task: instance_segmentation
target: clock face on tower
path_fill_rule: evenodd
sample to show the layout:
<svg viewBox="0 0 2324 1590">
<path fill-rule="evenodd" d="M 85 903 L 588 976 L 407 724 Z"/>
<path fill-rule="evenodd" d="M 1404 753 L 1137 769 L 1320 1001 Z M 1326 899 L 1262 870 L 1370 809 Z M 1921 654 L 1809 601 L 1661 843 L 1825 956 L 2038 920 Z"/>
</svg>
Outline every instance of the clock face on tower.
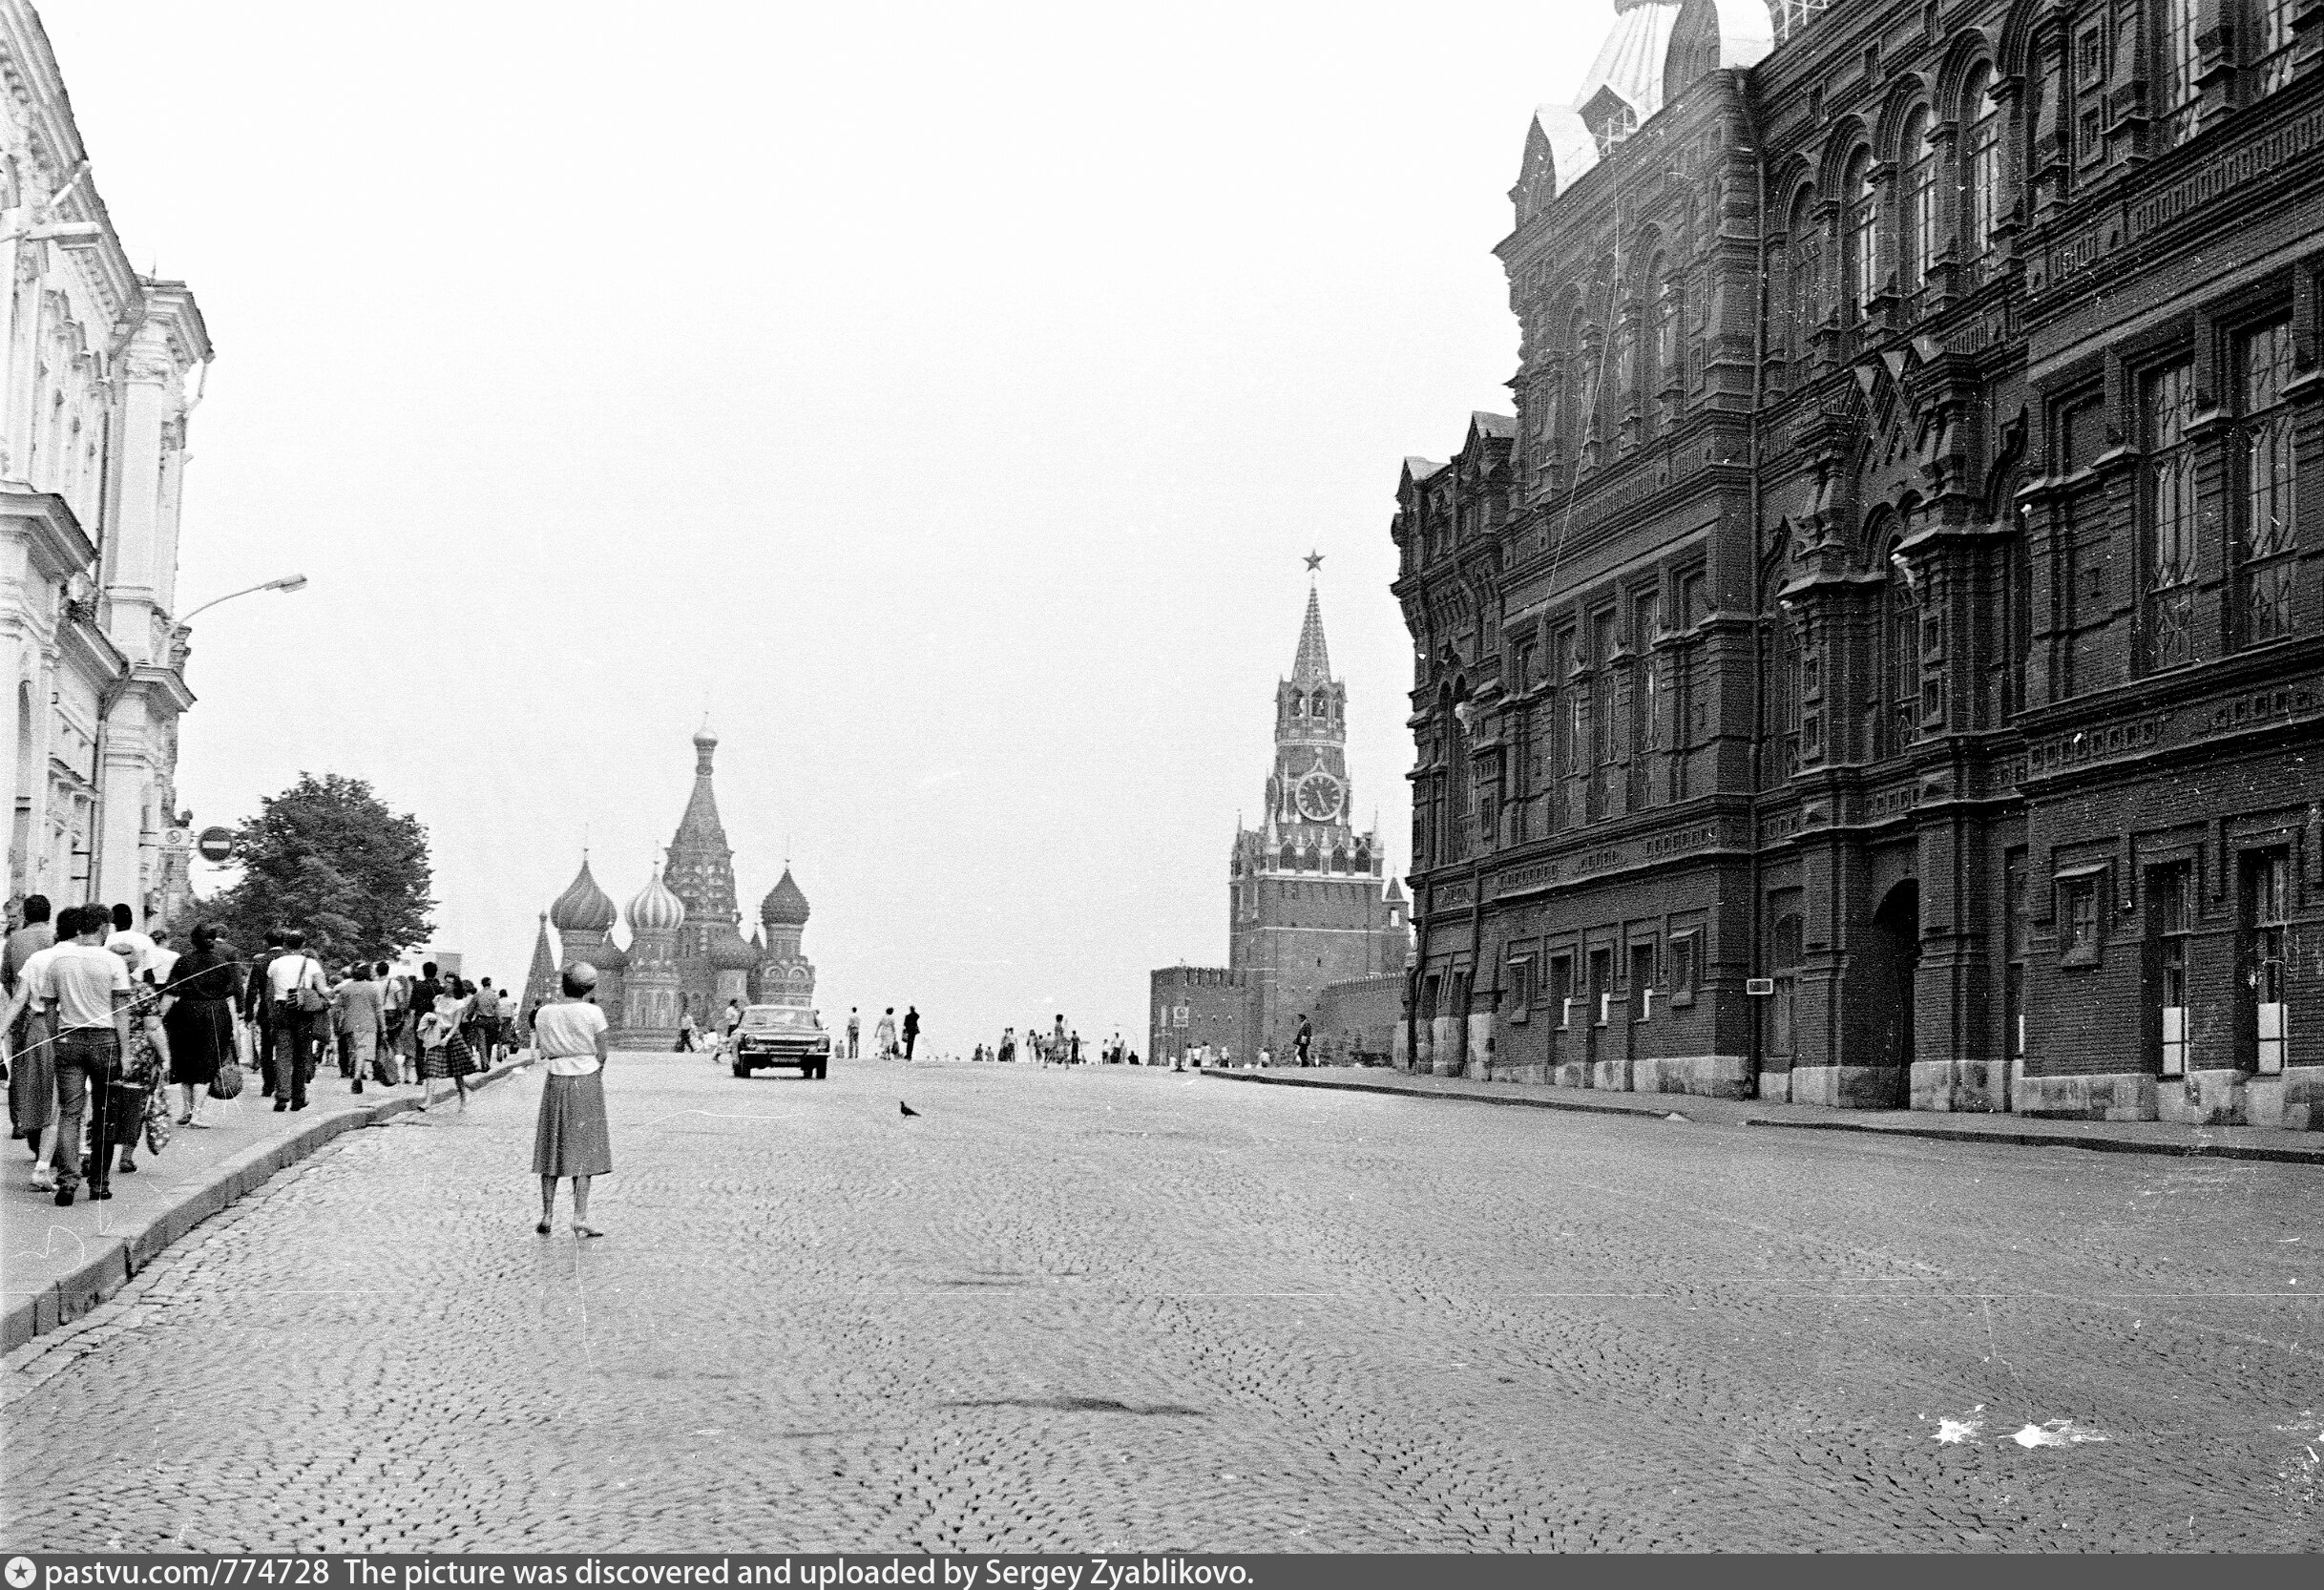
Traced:
<svg viewBox="0 0 2324 1590">
<path fill-rule="evenodd" d="M 1328 773 L 1316 771 L 1304 778 L 1297 786 L 1295 794 L 1297 807 L 1302 815 L 1314 822 L 1329 822 L 1338 814 L 1342 799 L 1342 791 L 1338 781 Z"/>
</svg>

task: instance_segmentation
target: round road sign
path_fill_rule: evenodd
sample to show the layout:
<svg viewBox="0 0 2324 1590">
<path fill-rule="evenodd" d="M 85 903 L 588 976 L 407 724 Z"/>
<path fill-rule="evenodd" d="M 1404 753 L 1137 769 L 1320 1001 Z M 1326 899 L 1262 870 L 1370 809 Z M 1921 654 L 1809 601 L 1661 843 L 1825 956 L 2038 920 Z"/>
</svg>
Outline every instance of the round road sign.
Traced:
<svg viewBox="0 0 2324 1590">
<path fill-rule="evenodd" d="M 222 826 L 213 826 L 203 830 L 199 837 L 197 848 L 204 860 L 214 863 L 223 863 L 232 856 L 236 835 L 235 830 Z"/>
</svg>

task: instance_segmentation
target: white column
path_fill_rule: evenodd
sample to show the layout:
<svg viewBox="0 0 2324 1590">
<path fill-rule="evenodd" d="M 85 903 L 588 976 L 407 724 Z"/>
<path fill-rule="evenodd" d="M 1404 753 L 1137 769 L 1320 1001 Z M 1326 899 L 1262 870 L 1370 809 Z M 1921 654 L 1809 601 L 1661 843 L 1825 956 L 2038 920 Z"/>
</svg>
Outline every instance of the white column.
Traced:
<svg viewBox="0 0 2324 1590">
<path fill-rule="evenodd" d="M 162 556 L 175 551 L 163 547 L 162 504 L 163 430 L 173 404 L 176 368 L 167 359 L 141 354 L 131 357 L 123 381 L 116 454 L 120 484 L 107 559 L 108 594 L 111 599 L 110 638 L 136 662 L 156 661 L 153 617 L 160 603 Z"/>
<path fill-rule="evenodd" d="M 101 905 L 127 902 L 142 921 L 141 841 L 146 807 L 151 795 L 147 724 L 148 704 L 141 691 L 133 688 L 115 705 L 110 717 L 103 754 L 101 832 L 92 838 L 96 849 L 94 898 Z"/>
</svg>

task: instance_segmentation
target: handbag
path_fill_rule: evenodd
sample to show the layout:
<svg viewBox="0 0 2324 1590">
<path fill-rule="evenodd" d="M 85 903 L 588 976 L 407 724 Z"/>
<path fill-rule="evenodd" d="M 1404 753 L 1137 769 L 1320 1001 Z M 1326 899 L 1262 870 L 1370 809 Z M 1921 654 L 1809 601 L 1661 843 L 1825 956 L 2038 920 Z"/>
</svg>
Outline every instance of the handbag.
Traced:
<svg viewBox="0 0 2324 1590">
<path fill-rule="evenodd" d="M 300 979 L 293 990 L 293 999 L 298 1011 L 305 1015 L 321 1014 L 327 1006 L 328 1000 L 324 992 L 304 981 L 304 971 L 310 962 L 303 958 L 301 965 Z"/>
<path fill-rule="evenodd" d="M 115 1080 L 107 1084 L 105 1136 L 114 1146 L 135 1146 L 143 1128 L 145 1109 L 151 1095 L 144 1083 L 129 1080 Z"/>
<path fill-rule="evenodd" d="M 210 1097 L 223 1100 L 231 1100 L 238 1097 L 242 1090 L 244 1082 L 242 1068 L 233 1058 L 220 1060 L 209 1090 Z"/>
<path fill-rule="evenodd" d="M 145 1140 L 150 1153 L 157 1154 L 166 1147 L 172 1137 L 173 1127 L 164 1091 L 157 1089 L 148 1094 L 144 1128 Z"/>
<path fill-rule="evenodd" d="M 380 1085 L 392 1087 L 400 1082 L 400 1069 L 394 1050 L 383 1043 L 375 1048 L 371 1062 L 374 1078 Z"/>
</svg>

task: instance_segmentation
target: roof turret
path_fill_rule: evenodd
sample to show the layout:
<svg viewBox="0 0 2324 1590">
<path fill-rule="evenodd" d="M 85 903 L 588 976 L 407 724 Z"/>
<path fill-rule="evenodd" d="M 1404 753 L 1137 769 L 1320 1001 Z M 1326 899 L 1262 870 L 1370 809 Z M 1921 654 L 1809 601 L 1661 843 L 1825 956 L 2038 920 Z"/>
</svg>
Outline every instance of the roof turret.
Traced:
<svg viewBox="0 0 2324 1590">
<path fill-rule="evenodd" d="M 712 938 L 707 947 L 707 958 L 714 971 L 752 971 L 759 963 L 762 953 L 737 935 L 729 932 Z"/>
<path fill-rule="evenodd" d="M 585 851 L 579 870 L 572 884 L 553 904 L 548 914 L 549 923 L 561 934 L 573 932 L 604 932 L 613 927 L 617 919 L 616 906 L 594 880 Z"/>
<path fill-rule="evenodd" d="M 683 903 L 662 881 L 660 869 L 657 868 L 646 887 L 628 904 L 627 916 L 634 934 L 658 933 L 674 933 L 684 925 L 686 912 Z"/>
<path fill-rule="evenodd" d="M 785 926 L 789 927 L 804 926 L 810 913 L 808 902 L 786 867 L 779 882 L 762 902 L 761 919 L 768 927 Z"/>
</svg>

